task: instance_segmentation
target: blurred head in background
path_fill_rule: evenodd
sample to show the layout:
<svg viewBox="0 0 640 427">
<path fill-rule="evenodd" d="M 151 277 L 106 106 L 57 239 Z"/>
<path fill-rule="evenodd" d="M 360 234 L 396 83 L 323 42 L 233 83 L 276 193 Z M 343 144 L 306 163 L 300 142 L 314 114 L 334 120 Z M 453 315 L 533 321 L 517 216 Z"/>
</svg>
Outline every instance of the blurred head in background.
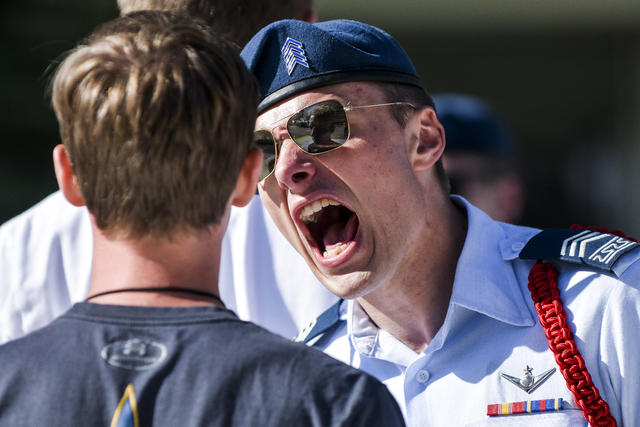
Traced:
<svg viewBox="0 0 640 427">
<path fill-rule="evenodd" d="M 315 22 L 316 18 L 312 0 L 281 0 L 277 1 L 229 0 L 117 0 L 118 6 L 122 15 L 132 12 L 142 10 L 152 10 L 169 11 L 175 13 L 182 13 L 205 20 L 217 34 L 241 47 L 245 45 L 257 31 L 271 22 L 282 19 L 298 19 L 310 22 Z"/>
<path fill-rule="evenodd" d="M 521 218 L 524 205 L 524 191 L 520 174 L 516 168 L 513 141 L 511 135 L 494 110 L 485 102 L 476 97 L 460 94 L 437 94 L 434 98 L 438 117 L 445 130 L 446 146 L 443 158 L 445 169 L 450 179 L 451 193 L 461 195 L 495 219 L 504 222 L 517 223 Z"/>
</svg>

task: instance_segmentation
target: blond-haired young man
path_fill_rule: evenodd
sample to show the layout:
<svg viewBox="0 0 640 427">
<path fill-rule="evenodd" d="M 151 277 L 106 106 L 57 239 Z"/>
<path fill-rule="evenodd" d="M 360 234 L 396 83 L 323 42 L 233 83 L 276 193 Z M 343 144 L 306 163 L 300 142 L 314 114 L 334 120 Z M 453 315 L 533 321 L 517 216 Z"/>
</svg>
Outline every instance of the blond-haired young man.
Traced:
<svg viewBox="0 0 640 427">
<path fill-rule="evenodd" d="M 93 243 L 88 211 L 84 208 L 70 205 L 59 190 L 0 227 L 0 343 L 11 340 L 44 326 L 64 312 L 74 303 L 86 299 L 92 268 Z M 223 241 L 220 265 L 220 292 L 225 304 L 245 320 L 251 320 L 268 329 L 289 338 L 295 336 L 300 328 L 337 299 L 321 285 L 265 213 L 259 198 L 255 196 L 246 208 L 232 207 L 228 229 Z M 247 0 L 117 0 L 122 14 L 142 10 L 160 10 L 186 14 L 205 20 L 217 34 L 241 46 L 265 24 L 279 19 L 295 18 L 313 21 L 316 17 L 312 0 L 296 0 L 251 2 Z M 281 259 L 291 260 L 287 265 L 277 263 Z"/>
</svg>

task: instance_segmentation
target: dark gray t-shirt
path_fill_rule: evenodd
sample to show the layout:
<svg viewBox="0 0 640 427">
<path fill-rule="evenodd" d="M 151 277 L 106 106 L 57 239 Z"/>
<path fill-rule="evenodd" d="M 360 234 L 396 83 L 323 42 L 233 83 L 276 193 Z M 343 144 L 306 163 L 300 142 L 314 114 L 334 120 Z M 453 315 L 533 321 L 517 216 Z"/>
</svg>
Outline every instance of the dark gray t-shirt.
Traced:
<svg viewBox="0 0 640 427">
<path fill-rule="evenodd" d="M 0 347 L 0 426 L 16 426 L 135 425 L 136 416 L 140 426 L 361 426 L 388 426 L 403 425 L 402 416 L 396 403 L 384 386 L 372 377 L 335 360 L 315 349 L 280 338 L 253 324 L 239 320 L 230 310 L 213 307 L 168 308 L 115 306 L 79 303 L 47 327 Z"/>
</svg>

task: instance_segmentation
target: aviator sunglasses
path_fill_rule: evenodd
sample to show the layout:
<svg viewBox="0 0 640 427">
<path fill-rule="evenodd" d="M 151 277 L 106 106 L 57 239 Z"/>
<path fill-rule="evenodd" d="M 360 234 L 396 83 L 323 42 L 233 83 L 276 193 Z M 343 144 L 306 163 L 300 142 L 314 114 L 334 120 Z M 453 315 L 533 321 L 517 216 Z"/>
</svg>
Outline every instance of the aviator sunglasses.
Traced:
<svg viewBox="0 0 640 427">
<path fill-rule="evenodd" d="M 289 116 L 274 122 L 271 126 L 287 118 L 286 127 L 289 135 L 295 144 L 306 153 L 314 155 L 327 152 L 340 147 L 349 139 L 350 131 L 347 115 L 347 111 L 364 108 L 403 105 L 409 106 L 415 109 L 413 104 L 406 102 L 396 102 L 355 106 L 346 106 L 336 100 L 332 99 L 312 104 Z M 261 181 L 267 177 L 273 172 L 277 159 L 279 146 L 273 134 L 274 126 L 267 129 L 262 129 L 254 132 L 254 142 L 263 152 L 263 161 L 261 174 L 259 180 Z"/>
</svg>

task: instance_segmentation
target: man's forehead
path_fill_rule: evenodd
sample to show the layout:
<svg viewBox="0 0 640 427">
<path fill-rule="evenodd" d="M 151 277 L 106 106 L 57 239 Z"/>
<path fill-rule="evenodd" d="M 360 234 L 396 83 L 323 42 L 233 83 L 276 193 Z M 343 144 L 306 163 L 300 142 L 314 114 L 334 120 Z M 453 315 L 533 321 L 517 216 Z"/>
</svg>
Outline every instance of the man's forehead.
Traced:
<svg viewBox="0 0 640 427">
<path fill-rule="evenodd" d="M 368 82 L 347 82 L 318 88 L 298 94 L 285 100 L 266 110 L 257 117 L 256 128 L 267 126 L 272 124 L 275 126 L 277 122 L 289 116 L 314 103 L 329 99 L 336 99 L 345 105 L 359 105 L 365 103 L 371 103 L 380 101 L 382 97 L 382 92 L 376 83 Z"/>
</svg>

